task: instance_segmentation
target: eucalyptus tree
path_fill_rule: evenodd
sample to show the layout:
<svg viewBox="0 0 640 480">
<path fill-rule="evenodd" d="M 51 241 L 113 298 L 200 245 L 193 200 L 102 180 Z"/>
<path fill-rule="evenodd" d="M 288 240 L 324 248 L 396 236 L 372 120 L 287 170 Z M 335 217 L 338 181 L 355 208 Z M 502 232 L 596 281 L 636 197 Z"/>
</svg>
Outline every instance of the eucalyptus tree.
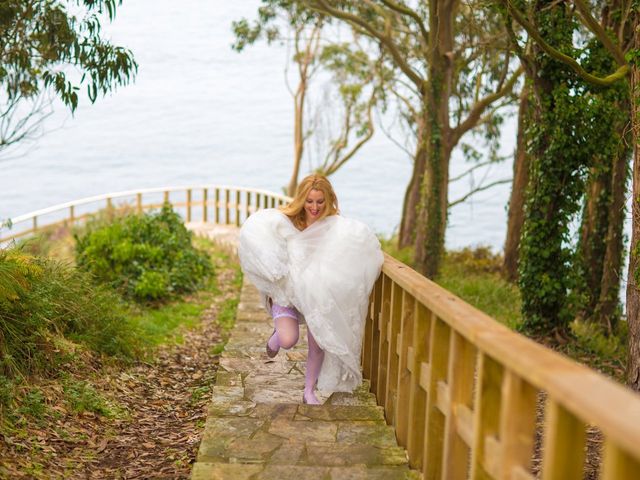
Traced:
<svg viewBox="0 0 640 480">
<path fill-rule="evenodd" d="M 232 26 L 236 37 L 233 49 L 240 51 L 259 40 L 269 43 L 287 41 L 293 49 L 292 61 L 297 69 L 297 87 L 289 90 L 294 100 L 294 149 L 292 173 L 286 190 L 289 195 L 295 194 L 305 146 L 311 135 L 320 136 L 319 127 L 306 120 L 309 113 L 308 100 L 312 78 L 323 71 L 329 75 L 338 94 L 342 108 L 340 114 L 340 127 L 334 138 L 322 139 L 327 145 L 323 149 L 322 159 L 316 167 L 318 172 L 330 175 L 339 169 L 357 153 L 363 145 L 371 139 L 375 130 L 371 112 L 383 99 L 381 87 L 384 77 L 382 62 L 369 56 L 376 53 L 370 51 L 370 45 L 362 46 L 355 37 L 349 42 L 333 42 L 323 38 L 323 33 L 330 22 L 329 18 L 293 0 L 262 0 L 262 5 L 258 9 L 258 18 L 253 22 L 243 19 L 233 22 Z"/>
<path fill-rule="evenodd" d="M 103 35 L 101 25 L 105 20 L 112 21 L 122 0 L 3 0 L 0 4 L 0 114 L 2 126 L 0 130 L 0 150 L 33 134 L 47 104 L 41 102 L 48 92 L 57 97 L 73 112 L 78 105 L 80 88 L 85 86 L 88 99 L 93 103 L 100 94 L 105 94 L 118 86 L 126 84 L 135 77 L 137 65 L 130 50 L 110 43 Z"/>
<path fill-rule="evenodd" d="M 315 0 L 300 0 L 306 5 L 327 16 L 341 20 L 375 41 L 386 51 L 396 70 L 410 120 L 416 133 L 416 146 L 412 176 L 405 195 L 400 233 L 401 245 L 415 243 L 415 266 L 430 278 L 437 273 L 443 249 L 449 202 L 448 198 L 449 168 L 452 152 L 466 133 L 481 126 L 496 128 L 499 117 L 496 107 L 511 94 L 521 72 L 512 62 L 508 39 L 498 13 L 480 2 L 453 0 L 422 0 L 409 3 L 386 0 L 347 1 Z"/>
<path fill-rule="evenodd" d="M 502 273 L 507 280 L 514 281 L 518 279 L 518 265 L 520 250 L 520 242 L 524 221 L 525 194 L 529 180 L 530 156 L 527 151 L 527 144 L 525 134 L 531 106 L 530 98 L 531 96 L 530 85 L 525 84 L 521 91 L 518 109 L 516 146 L 514 154 L 512 183 L 508 207 L 507 228 L 503 253 L 503 262 Z"/>
</svg>

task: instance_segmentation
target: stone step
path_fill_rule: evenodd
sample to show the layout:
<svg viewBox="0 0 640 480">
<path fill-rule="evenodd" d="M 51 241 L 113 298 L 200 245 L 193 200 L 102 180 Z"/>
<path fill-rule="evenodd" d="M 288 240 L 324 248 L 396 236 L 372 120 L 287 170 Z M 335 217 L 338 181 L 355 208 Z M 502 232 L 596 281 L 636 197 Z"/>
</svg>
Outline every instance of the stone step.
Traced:
<svg viewBox="0 0 640 480">
<path fill-rule="evenodd" d="M 419 474 L 405 466 L 378 466 L 372 467 L 364 465 L 338 466 L 321 466 L 283 465 L 273 464 L 237 464 L 200 462 L 194 465 L 192 480 L 299 480 L 303 479 L 314 480 L 318 479 L 325 480 L 419 480 Z"/>
<path fill-rule="evenodd" d="M 312 480 L 355 479 L 419 479 L 419 474 L 409 469 L 405 450 L 397 445 L 394 429 L 386 424 L 383 409 L 378 406 L 367 380 L 352 393 L 337 392 L 327 396 L 317 395 L 324 405 L 316 406 L 302 404 L 307 345 L 305 327 L 301 327 L 299 343 L 290 350 L 281 350 L 275 358 L 269 359 L 265 352 L 265 343 L 273 331 L 272 322 L 256 289 L 245 282 L 238 307 L 235 326 L 221 356 L 202 439 L 192 473 L 193 480 L 278 479 Z"/>
</svg>

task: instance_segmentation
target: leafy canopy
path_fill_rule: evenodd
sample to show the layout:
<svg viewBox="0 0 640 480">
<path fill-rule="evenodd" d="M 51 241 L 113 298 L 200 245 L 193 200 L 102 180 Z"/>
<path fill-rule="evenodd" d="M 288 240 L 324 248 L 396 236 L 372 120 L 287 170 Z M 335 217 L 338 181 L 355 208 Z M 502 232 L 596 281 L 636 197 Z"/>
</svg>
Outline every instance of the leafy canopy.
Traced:
<svg viewBox="0 0 640 480">
<path fill-rule="evenodd" d="M 105 16 L 110 22 L 114 19 L 117 6 L 121 4 L 121 0 L 3 0 L 0 5 L 0 86 L 5 102 L 9 104 L 20 98 L 32 98 L 45 89 L 52 88 L 58 97 L 73 111 L 78 106 L 78 93 L 81 85 L 86 85 L 87 94 L 92 103 L 100 93 L 105 94 L 117 86 L 124 85 L 133 79 L 137 71 L 137 64 L 130 50 L 112 44 L 103 37 L 101 23 Z"/>
</svg>

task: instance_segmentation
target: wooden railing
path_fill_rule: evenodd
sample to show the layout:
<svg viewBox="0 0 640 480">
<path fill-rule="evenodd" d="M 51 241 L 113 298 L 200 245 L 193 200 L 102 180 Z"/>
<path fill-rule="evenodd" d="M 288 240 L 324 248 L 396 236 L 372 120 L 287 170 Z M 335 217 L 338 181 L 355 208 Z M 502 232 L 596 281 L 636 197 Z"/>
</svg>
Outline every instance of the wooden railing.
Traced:
<svg viewBox="0 0 640 480">
<path fill-rule="evenodd" d="M 382 273 L 374 288 L 365 333 L 363 353 L 363 371 L 386 414 L 387 422 L 394 426 L 399 443 L 407 449 L 411 467 L 421 471 L 424 479 L 533 479 L 533 460 L 541 461 L 541 479 L 583 479 L 587 426 L 601 430 L 604 441 L 599 477 L 607 480 L 640 479 L 640 396 L 603 376 L 510 330 L 398 261 L 386 255 Z"/>
<path fill-rule="evenodd" d="M 252 189 L 234 186 L 216 185 L 201 185 L 182 187 L 167 187 L 126 191 L 95 196 L 61 204 L 16 217 L 7 222 L 8 226 L 0 228 L 0 245 L 19 238 L 34 234 L 44 229 L 64 225 L 71 225 L 82 222 L 99 211 L 117 209 L 131 209 L 138 212 L 161 207 L 163 203 L 168 202 L 184 216 L 186 222 L 199 221 L 220 224 L 239 226 L 250 213 L 261 208 L 278 206 L 288 201 L 289 197 L 264 190 Z"/>
</svg>

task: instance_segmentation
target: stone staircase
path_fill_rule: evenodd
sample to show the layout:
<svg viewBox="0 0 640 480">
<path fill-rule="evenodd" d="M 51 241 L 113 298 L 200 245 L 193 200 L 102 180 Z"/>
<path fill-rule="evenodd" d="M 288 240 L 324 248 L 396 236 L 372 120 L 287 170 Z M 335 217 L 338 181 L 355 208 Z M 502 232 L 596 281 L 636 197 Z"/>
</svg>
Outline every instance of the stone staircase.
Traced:
<svg viewBox="0 0 640 480">
<path fill-rule="evenodd" d="M 419 478 L 416 472 L 409 470 L 405 450 L 397 446 L 393 429 L 385 424 L 382 407 L 378 407 L 366 383 L 352 394 L 334 393 L 328 398 L 319 396 L 324 406 L 301 405 L 306 351 L 306 329 L 301 328 L 299 345 L 288 351 L 283 350 L 272 360 L 265 355 L 264 343 L 272 331 L 271 320 L 261 305 L 257 290 L 246 282 L 242 289 L 235 327 L 220 360 L 220 366 L 197 459 L 192 472 L 192 480 L 289 479 L 377 479 L 384 480 Z"/>
</svg>

